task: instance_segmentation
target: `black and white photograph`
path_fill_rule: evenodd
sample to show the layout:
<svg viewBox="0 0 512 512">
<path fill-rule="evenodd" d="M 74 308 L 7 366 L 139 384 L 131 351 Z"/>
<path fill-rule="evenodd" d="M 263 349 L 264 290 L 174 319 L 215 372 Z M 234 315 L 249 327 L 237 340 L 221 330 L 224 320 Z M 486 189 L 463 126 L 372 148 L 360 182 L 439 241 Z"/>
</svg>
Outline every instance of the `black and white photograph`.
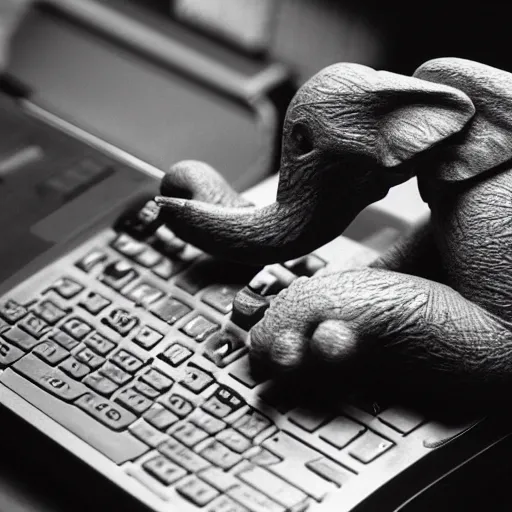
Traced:
<svg viewBox="0 0 512 512">
<path fill-rule="evenodd" d="M 512 65 L 509 10 L 500 2 L 380 2 L 369 0 L 0 0 L 0 512 L 488 512 L 512 510 L 512 470 Z"/>
</svg>

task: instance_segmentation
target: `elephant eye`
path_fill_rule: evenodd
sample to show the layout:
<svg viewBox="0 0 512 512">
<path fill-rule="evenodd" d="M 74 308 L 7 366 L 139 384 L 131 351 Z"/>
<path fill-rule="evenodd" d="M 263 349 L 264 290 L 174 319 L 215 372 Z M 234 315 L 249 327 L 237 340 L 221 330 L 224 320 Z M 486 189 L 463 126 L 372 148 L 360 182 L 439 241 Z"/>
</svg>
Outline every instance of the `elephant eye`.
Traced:
<svg viewBox="0 0 512 512">
<path fill-rule="evenodd" d="M 307 154 L 313 150 L 314 146 L 312 138 L 310 133 L 306 126 L 300 124 L 296 124 L 292 129 L 292 133 L 291 135 L 296 151 L 301 155 Z"/>
</svg>

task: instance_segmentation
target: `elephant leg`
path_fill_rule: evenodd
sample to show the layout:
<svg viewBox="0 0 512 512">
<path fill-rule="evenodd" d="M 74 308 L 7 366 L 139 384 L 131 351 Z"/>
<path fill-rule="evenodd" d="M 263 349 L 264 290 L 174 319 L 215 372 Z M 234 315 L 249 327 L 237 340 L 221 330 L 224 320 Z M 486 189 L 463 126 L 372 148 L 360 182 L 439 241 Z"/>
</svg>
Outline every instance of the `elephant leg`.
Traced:
<svg viewBox="0 0 512 512">
<path fill-rule="evenodd" d="M 442 281 L 442 273 L 441 259 L 434 238 L 430 218 L 418 226 L 411 232 L 399 240 L 383 254 L 369 265 L 372 268 L 376 268 L 389 270 L 417 276 L 437 281 Z"/>
<path fill-rule="evenodd" d="M 512 377 L 512 339 L 511 326 L 465 298 L 448 286 L 418 277 L 385 270 L 368 268 L 348 271 L 316 278 L 299 278 L 275 298 L 263 318 L 250 332 L 250 346 L 253 360 L 265 362 L 276 370 L 297 370 L 312 359 L 321 359 L 340 374 L 363 361 L 392 361 L 403 375 L 408 375 L 410 387 L 415 385 L 439 396 L 451 389 L 472 396 L 497 397 L 500 390 L 509 390 Z"/>
</svg>

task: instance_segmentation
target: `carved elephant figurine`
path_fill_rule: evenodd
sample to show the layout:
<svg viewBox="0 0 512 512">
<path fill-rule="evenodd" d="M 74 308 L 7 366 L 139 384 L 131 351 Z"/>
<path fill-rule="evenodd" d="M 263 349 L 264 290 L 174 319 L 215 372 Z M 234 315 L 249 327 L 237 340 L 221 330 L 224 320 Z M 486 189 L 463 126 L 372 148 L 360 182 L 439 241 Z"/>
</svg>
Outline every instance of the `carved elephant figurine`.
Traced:
<svg viewBox="0 0 512 512">
<path fill-rule="evenodd" d="M 159 202 L 164 220 L 177 235 L 212 254 L 229 259 L 258 263 L 283 261 L 305 254 L 339 235 L 363 208 L 386 195 L 390 188 L 417 175 L 421 195 L 431 209 L 430 220 L 368 267 L 309 278 L 300 278 L 273 300 L 263 319 L 249 332 L 252 355 L 280 370 L 300 368 L 312 356 L 342 371 L 353 362 L 377 354 L 395 362 L 411 382 L 422 382 L 425 389 L 443 391 L 449 387 L 480 398 L 502 396 L 512 380 L 512 74 L 479 63 L 455 58 L 442 58 L 424 63 L 411 78 L 354 64 L 335 64 L 319 72 L 299 90 L 289 107 L 284 125 L 281 167 L 276 203 L 258 209 L 235 193 L 213 169 L 202 163 L 189 161 L 176 164 L 162 182 Z"/>
</svg>

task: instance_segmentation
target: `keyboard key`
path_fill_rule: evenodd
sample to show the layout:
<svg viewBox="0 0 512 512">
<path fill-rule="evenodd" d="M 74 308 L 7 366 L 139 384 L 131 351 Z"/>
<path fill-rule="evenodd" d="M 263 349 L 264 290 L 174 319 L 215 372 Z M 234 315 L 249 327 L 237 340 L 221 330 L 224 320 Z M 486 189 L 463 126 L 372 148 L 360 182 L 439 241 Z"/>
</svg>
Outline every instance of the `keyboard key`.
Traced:
<svg viewBox="0 0 512 512">
<path fill-rule="evenodd" d="M 81 292 L 85 287 L 79 283 L 75 280 L 68 277 L 62 277 L 53 284 L 51 288 L 64 298 L 69 299 L 73 298 Z"/>
<path fill-rule="evenodd" d="M 173 439 L 169 439 L 158 446 L 158 451 L 162 453 L 166 457 L 187 471 L 195 473 L 207 468 L 210 464 L 202 457 L 180 443 Z"/>
<path fill-rule="evenodd" d="M 111 362 L 107 361 L 99 368 L 99 373 L 100 373 L 117 384 L 122 385 L 126 384 L 127 382 L 131 380 L 132 376 Z"/>
<path fill-rule="evenodd" d="M 103 317 L 102 322 L 111 328 L 119 334 L 125 336 L 129 334 L 131 330 L 137 326 L 139 322 L 138 318 L 130 314 L 126 309 L 116 308 L 111 310 L 109 314 L 104 318 Z"/>
<path fill-rule="evenodd" d="M 134 338 L 134 342 L 143 348 L 147 350 L 151 349 L 155 346 L 163 339 L 164 335 L 155 329 L 149 326 L 145 325 L 141 327 L 141 328 Z"/>
<path fill-rule="evenodd" d="M 154 266 L 159 263 L 162 258 L 161 254 L 156 251 L 152 248 L 148 246 L 145 246 L 143 251 L 134 256 L 133 259 L 138 263 L 146 268 L 150 268 Z"/>
<path fill-rule="evenodd" d="M 280 282 L 275 274 L 269 272 L 267 268 L 264 268 L 251 279 L 246 288 L 246 291 L 251 291 L 257 295 L 265 297 L 276 294 L 287 286 L 285 283 Z"/>
<path fill-rule="evenodd" d="M 143 416 L 146 421 L 150 424 L 156 428 L 160 430 L 167 430 L 168 428 L 179 420 L 179 417 L 165 408 L 160 404 L 152 404 L 151 408 L 146 411 Z"/>
<path fill-rule="evenodd" d="M 243 415 L 233 424 L 233 428 L 249 439 L 254 439 L 254 438 L 272 425 L 271 419 L 252 409 Z"/>
<path fill-rule="evenodd" d="M 62 320 L 69 312 L 71 309 L 65 310 L 58 306 L 53 300 L 45 299 L 35 306 L 34 311 L 37 315 L 47 323 L 51 325 L 55 325 L 58 321 Z"/>
<path fill-rule="evenodd" d="M 160 226 L 155 233 L 154 240 L 152 244 L 154 248 L 163 254 L 170 256 L 175 256 L 185 249 L 186 243 L 180 239 L 165 226 Z"/>
<path fill-rule="evenodd" d="M 142 394 L 146 397 L 152 400 L 153 400 L 159 397 L 161 393 L 146 383 L 139 380 L 138 380 L 133 383 L 133 388 L 138 392 Z"/>
<path fill-rule="evenodd" d="M 56 342 L 65 349 L 69 351 L 73 350 L 73 349 L 79 345 L 79 342 L 67 334 L 66 334 L 61 331 L 55 331 L 50 334 L 50 339 Z"/>
<path fill-rule="evenodd" d="M 237 503 L 228 497 L 224 496 L 220 496 L 220 497 L 212 502 L 208 508 L 208 512 L 249 512 L 248 509 Z"/>
<path fill-rule="evenodd" d="M 214 435 L 222 430 L 226 427 L 226 423 L 219 419 L 211 415 L 200 409 L 196 409 L 188 418 L 189 421 L 211 435 Z"/>
<path fill-rule="evenodd" d="M 96 372 L 88 375 L 83 379 L 84 384 L 85 384 L 95 391 L 101 395 L 105 396 L 109 396 L 115 391 L 119 388 L 119 385 L 113 382 L 106 377 Z"/>
<path fill-rule="evenodd" d="M 191 402 L 180 395 L 175 393 L 161 397 L 158 401 L 176 415 L 182 418 L 186 417 L 191 413 L 194 408 L 194 406 Z"/>
<path fill-rule="evenodd" d="M 205 339 L 216 331 L 220 329 L 220 325 L 212 321 L 201 315 L 197 315 L 192 319 L 184 326 L 180 330 L 190 337 L 194 339 L 198 342 L 203 342 Z"/>
<path fill-rule="evenodd" d="M 152 267 L 151 271 L 156 275 L 164 280 L 168 280 L 183 268 L 183 265 L 178 262 L 167 259 L 162 259 L 158 264 Z"/>
<path fill-rule="evenodd" d="M 180 425 L 173 431 L 171 435 L 176 439 L 188 447 L 192 447 L 209 436 L 206 432 L 202 430 L 198 427 L 191 423 L 185 422 Z"/>
<path fill-rule="evenodd" d="M 220 283 L 224 285 L 240 284 L 242 285 L 250 280 L 256 271 L 255 267 L 229 262 L 229 263 L 208 257 L 197 261 L 190 267 L 176 278 L 175 284 L 190 294 L 194 295 L 201 290 L 208 286 Z"/>
<path fill-rule="evenodd" d="M 229 415 L 232 411 L 231 407 L 227 404 L 220 401 L 218 397 L 212 396 L 201 405 L 204 410 L 217 418 L 224 418 Z"/>
<path fill-rule="evenodd" d="M 52 341 L 47 341 L 40 344 L 34 348 L 33 353 L 41 359 L 47 363 L 53 366 L 59 363 L 65 359 L 69 356 L 69 352 L 56 343 Z"/>
<path fill-rule="evenodd" d="M 37 387 L 23 377 L 9 369 L 0 376 L 0 382 L 14 391 L 18 395 L 51 418 L 116 464 L 121 464 L 136 459 L 148 451 L 148 447 L 143 443 L 127 432 L 118 433 L 105 426 L 92 417 L 73 405 L 59 400 L 46 391 Z M 75 384 L 82 386 L 79 382 Z"/>
<path fill-rule="evenodd" d="M 0 333 L 5 331 L 9 329 L 11 325 L 4 320 L 0 318 Z"/>
<path fill-rule="evenodd" d="M 231 450 L 221 443 L 215 440 L 211 440 L 206 446 L 202 448 L 199 452 L 205 459 L 211 462 L 218 467 L 227 470 L 231 468 L 236 464 L 242 460 L 240 455 Z"/>
<path fill-rule="evenodd" d="M 367 431 L 358 439 L 352 444 L 349 450 L 350 455 L 365 464 L 371 462 L 391 448 L 393 445 L 392 441 L 387 440 L 371 431 Z"/>
<path fill-rule="evenodd" d="M 22 329 L 34 338 L 39 339 L 50 331 L 50 326 L 43 320 L 30 312 L 23 319 L 18 322 L 18 327 Z"/>
<path fill-rule="evenodd" d="M 211 306 L 221 313 L 226 314 L 230 313 L 235 296 L 241 288 L 241 286 L 231 285 L 213 285 L 206 290 L 203 294 L 201 300 L 205 303 Z"/>
<path fill-rule="evenodd" d="M 226 472 L 219 468 L 215 467 L 210 467 L 199 474 L 200 478 L 214 487 L 219 491 L 224 492 L 236 486 L 240 485 L 240 480 L 237 479 L 233 474 Z"/>
<path fill-rule="evenodd" d="M 144 470 L 164 485 L 168 486 L 172 484 L 183 477 L 187 474 L 185 470 L 167 459 L 163 455 L 158 455 L 146 461 L 142 466 Z"/>
<path fill-rule="evenodd" d="M 145 244 L 132 238 L 132 237 L 124 233 L 120 233 L 116 238 L 111 244 L 114 249 L 124 256 L 132 258 L 143 251 L 145 247 Z"/>
<path fill-rule="evenodd" d="M 243 355 L 246 350 L 245 344 L 241 338 L 231 331 L 223 330 L 212 335 L 208 340 L 204 349 L 203 355 L 221 368 L 226 366 Z"/>
<path fill-rule="evenodd" d="M 105 267 L 102 276 L 100 277 L 100 281 L 110 287 L 117 291 L 119 291 L 129 283 L 136 279 L 139 274 L 132 265 L 125 261 L 121 260 L 110 263 L 110 264 Z"/>
<path fill-rule="evenodd" d="M 0 339 L 0 370 L 10 365 L 19 359 L 25 354 L 19 349 L 4 340 Z"/>
<path fill-rule="evenodd" d="M 71 402 L 84 394 L 88 390 L 84 385 L 71 379 L 61 371 L 50 366 L 32 354 L 28 354 L 14 364 L 12 368 L 18 373 L 30 380 L 40 387 L 61 399 L 67 402 Z"/>
<path fill-rule="evenodd" d="M 144 362 L 133 354 L 125 349 L 122 349 L 117 352 L 111 356 L 110 360 L 121 368 L 125 371 L 129 373 L 133 374 L 137 371 L 143 366 Z"/>
<path fill-rule="evenodd" d="M 176 491 L 185 498 L 192 502 L 193 504 L 201 507 L 206 505 L 220 494 L 212 487 L 195 476 L 192 475 L 180 483 L 176 487 Z"/>
<path fill-rule="evenodd" d="M 364 426 L 344 416 L 338 416 L 319 430 L 319 434 L 320 438 L 332 445 L 337 449 L 341 449 L 345 447 L 357 437 L 361 435 L 366 429 Z"/>
<path fill-rule="evenodd" d="M 17 327 L 14 327 L 9 330 L 3 333 L 2 332 L 2 337 L 6 339 L 9 342 L 22 349 L 22 350 L 29 351 L 31 350 L 41 342 L 39 340 L 31 336 Z"/>
<path fill-rule="evenodd" d="M 190 244 L 186 244 L 183 250 L 179 255 L 179 260 L 184 263 L 189 264 L 197 260 L 200 256 L 204 256 L 204 254 L 199 248 L 195 247 Z"/>
<path fill-rule="evenodd" d="M 104 358 L 94 353 L 93 351 L 86 347 L 81 350 L 75 354 L 75 358 L 79 361 L 94 369 L 96 369 L 102 365 L 105 361 Z"/>
<path fill-rule="evenodd" d="M 415 411 L 396 406 L 388 408 L 379 414 L 379 420 L 401 433 L 407 435 L 423 423 L 425 422 L 425 417 L 421 414 Z"/>
<path fill-rule="evenodd" d="M 79 306 L 80 306 L 90 313 L 94 315 L 99 313 L 104 310 L 107 306 L 111 304 L 111 301 L 107 299 L 102 295 L 98 293 L 94 292 L 88 292 L 84 298 L 79 302 Z"/>
<path fill-rule="evenodd" d="M 192 311 L 191 307 L 176 299 L 169 297 L 151 309 L 152 313 L 165 322 L 171 325 L 179 320 Z"/>
<path fill-rule="evenodd" d="M 284 512 L 285 508 L 275 502 L 260 492 L 246 485 L 242 484 L 227 491 L 227 494 L 241 504 L 246 507 L 252 512 Z"/>
<path fill-rule="evenodd" d="M 158 300 L 164 296 L 164 292 L 157 287 L 152 284 L 144 281 L 137 284 L 136 286 L 125 292 L 123 290 L 123 295 L 130 300 L 132 300 L 135 304 L 147 307 Z"/>
<path fill-rule="evenodd" d="M 250 361 L 249 356 L 244 356 L 232 366 L 229 370 L 229 375 L 250 389 L 252 389 L 261 382 L 258 377 L 253 374 Z"/>
<path fill-rule="evenodd" d="M 271 466 L 277 464 L 282 461 L 282 459 L 268 450 L 255 445 L 255 449 L 254 453 L 248 454 L 245 455 L 251 463 L 255 464 L 259 466 Z"/>
<path fill-rule="evenodd" d="M 197 394 L 201 393 L 203 391 L 215 381 L 211 373 L 208 372 L 193 364 L 189 364 L 185 370 L 185 374 L 183 378 L 180 382 L 184 387 Z"/>
<path fill-rule="evenodd" d="M 315 473 L 328 481 L 332 482 L 339 487 L 342 487 L 354 474 L 329 459 L 323 457 L 306 463 L 306 467 Z"/>
<path fill-rule="evenodd" d="M 164 353 L 160 354 L 158 357 L 168 363 L 173 367 L 177 367 L 192 356 L 193 352 L 189 349 L 183 345 L 179 343 L 174 343 L 166 349 Z"/>
<path fill-rule="evenodd" d="M 145 443 L 149 446 L 154 448 L 169 438 L 164 434 L 143 420 L 139 420 L 128 427 L 130 432 L 136 437 Z"/>
<path fill-rule="evenodd" d="M 321 458 L 322 454 L 316 450 L 304 444 L 300 441 L 283 432 L 278 432 L 261 443 L 263 447 L 281 458 L 282 462 L 272 465 L 272 472 L 278 475 L 304 492 L 316 500 L 321 501 L 327 493 L 336 490 L 336 486 L 322 477 L 318 476 L 305 466 L 305 463 Z"/>
<path fill-rule="evenodd" d="M 232 429 L 227 429 L 217 434 L 216 439 L 220 441 L 229 448 L 237 453 L 241 454 L 250 448 L 252 444 L 250 440 L 238 432 Z"/>
<path fill-rule="evenodd" d="M 68 357 L 65 361 L 60 364 L 59 367 L 62 371 L 71 377 L 77 380 L 81 380 L 85 376 L 92 370 L 86 365 L 77 361 L 74 357 Z"/>
<path fill-rule="evenodd" d="M 90 392 L 89 392 L 77 399 L 75 404 L 103 424 L 113 430 L 118 431 L 123 430 L 136 420 L 136 416 L 122 407 L 105 398 L 100 397 Z"/>
<path fill-rule="evenodd" d="M 238 474 L 239 478 L 248 484 L 258 489 L 265 494 L 289 509 L 297 506 L 307 500 L 307 495 L 283 480 L 279 477 L 260 467 L 253 467 Z"/>
<path fill-rule="evenodd" d="M 103 263 L 107 260 L 107 256 L 103 250 L 98 249 L 94 249 L 85 256 L 80 260 L 75 263 L 76 267 L 83 271 L 87 273 L 91 272 L 94 268 Z"/>
<path fill-rule="evenodd" d="M 160 371 L 155 368 L 150 368 L 140 376 L 140 379 L 154 388 L 160 392 L 165 392 L 169 390 L 172 386 L 174 382 L 171 378 L 166 376 Z"/>
<path fill-rule="evenodd" d="M 194 295 L 204 287 L 212 282 L 210 277 L 205 274 L 207 273 L 202 274 L 198 269 L 196 264 L 184 272 L 179 275 L 175 282 L 176 285 L 187 292 L 191 295 Z"/>
<path fill-rule="evenodd" d="M 246 286 L 241 291 L 237 293 L 233 302 L 233 307 L 231 317 L 231 321 L 246 331 L 250 330 L 258 321 L 262 319 L 265 312 L 268 308 L 270 304 L 270 299 L 266 296 L 260 294 Z"/>
<path fill-rule="evenodd" d="M 284 264 L 290 271 L 299 276 L 305 276 L 310 277 L 327 265 L 323 259 L 313 254 L 309 254 L 311 255 L 304 256 L 294 260 L 289 261 Z"/>
<path fill-rule="evenodd" d="M 142 415 L 145 411 L 149 409 L 153 402 L 135 390 L 131 388 L 126 388 L 117 396 L 116 401 L 131 411 L 138 415 Z"/>
<path fill-rule="evenodd" d="M 290 413 L 288 417 L 290 421 L 301 428 L 307 432 L 313 432 L 319 428 L 322 424 L 326 422 L 325 414 L 320 414 L 315 411 L 308 410 L 301 408 L 297 408 Z"/>
<path fill-rule="evenodd" d="M 0 302 L 0 316 L 5 320 L 10 323 L 15 323 L 24 317 L 28 312 L 28 310 L 17 302 L 11 299 L 7 299 L 7 300 Z"/>
<path fill-rule="evenodd" d="M 88 335 L 84 341 L 84 344 L 93 350 L 100 355 L 105 355 L 112 351 L 116 347 L 115 343 L 107 338 L 103 335 L 97 332 L 93 332 Z"/>
<path fill-rule="evenodd" d="M 80 318 L 74 317 L 67 320 L 60 328 L 75 339 L 81 341 L 92 331 L 92 327 L 86 322 Z"/>
</svg>

